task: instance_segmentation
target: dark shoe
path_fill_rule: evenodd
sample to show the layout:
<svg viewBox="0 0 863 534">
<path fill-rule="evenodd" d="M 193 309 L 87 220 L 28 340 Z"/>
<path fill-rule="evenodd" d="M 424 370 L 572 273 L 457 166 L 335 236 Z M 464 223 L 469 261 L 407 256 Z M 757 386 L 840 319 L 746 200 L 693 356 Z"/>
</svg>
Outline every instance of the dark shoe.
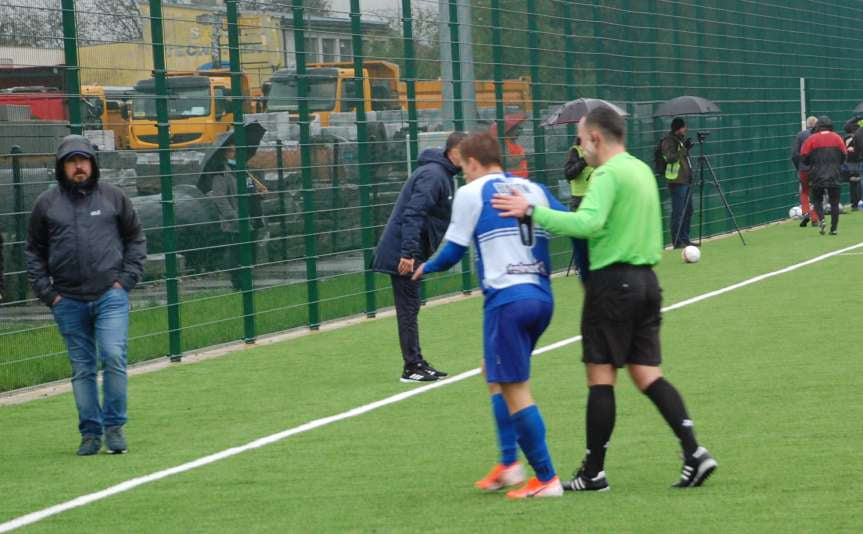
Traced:
<svg viewBox="0 0 863 534">
<path fill-rule="evenodd" d="M 127 451 L 127 445 L 122 426 L 115 426 L 105 428 L 106 447 L 108 454 L 125 454 Z"/>
<path fill-rule="evenodd" d="M 810 221 L 810 217 L 805 215 L 800 223 L 800 227 L 802 228 L 807 226 L 807 225 Z"/>
<path fill-rule="evenodd" d="M 690 459 L 685 459 L 681 475 L 681 479 L 671 487 L 679 488 L 696 487 L 702 485 L 715 470 L 718 464 L 705 448 L 699 447 Z"/>
<path fill-rule="evenodd" d="M 435 381 L 439 378 L 433 375 L 422 367 L 418 366 L 411 366 L 413 367 L 405 368 L 400 380 L 402 383 L 419 382 L 430 382 Z"/>
<path fill-rule="evenodd" d="M 571 480 L 562 481 L 562 485 L 565 491 L 608 491 L 611 489 L 606 478 L 604 470 L 592 478 L 585 474 L 584 465 L 579 470 L 574 473 Z"/>
<path fill-rule="evenodd" d="M 101 448 L 101 440 L 100 436 L 90 434 L 86 434 L 82 436 L 81 443 L 77 452 L 77 455 L 82 456 L 94 455 L 98 454 Z"/>
<path fill-rule="evenodd" d="M 422 360 L 418 365 L 423 369 L 431 374 L 436 377 L 441 378 L 448 376 L 447 372 L 440 371 L 431 366 L 428 361 Z"/>
<path fill-rule="evenodd" d="M 829 235 L 834 236 L 838 235 L 838 231 L 834 229 L 832 229 L 831 231 L 830 229 Z"/>
</svg>

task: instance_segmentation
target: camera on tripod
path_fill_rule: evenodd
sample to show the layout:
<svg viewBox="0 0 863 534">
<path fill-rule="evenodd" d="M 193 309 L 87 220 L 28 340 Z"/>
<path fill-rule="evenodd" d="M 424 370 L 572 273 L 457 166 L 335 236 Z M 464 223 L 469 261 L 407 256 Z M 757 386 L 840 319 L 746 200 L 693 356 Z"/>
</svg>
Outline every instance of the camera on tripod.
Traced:
<svg viewBox="0 0 863 534">
<path fill-rule="evenodd" d="M 700 143 L 703 143 L 710 134 L 712 132 L 706 131 L 699 131 L 696 133 L 697 137 L 697 138 Z"/>
</svg>

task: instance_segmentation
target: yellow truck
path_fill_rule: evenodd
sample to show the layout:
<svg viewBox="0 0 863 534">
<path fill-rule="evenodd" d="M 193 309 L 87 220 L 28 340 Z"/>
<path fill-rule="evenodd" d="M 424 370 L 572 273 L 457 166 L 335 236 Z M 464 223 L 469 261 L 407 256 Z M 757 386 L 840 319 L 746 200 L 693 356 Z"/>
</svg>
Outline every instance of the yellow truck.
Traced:
<svg viewBox="0 0 863 534">
<path fill-rule="evenodd" d="M 212 145 L 222 133 L 230 131 L 234 115 L 231 94 L 231 77 L 227 70 L 170 72 L 167 77 L 170 148 L 184 148 L 202 145 Z M 129 148 L 137 150 L 158 149 L 158 133 L 156 121 L 156 103 L 155 78 L 148 78 L 137 83 L 133 89 L 129 128 Z M 242 75 L 243 95 L 249 95 L 248 78 Z M 244 111 L 251 111 L 249 100 L 244 98 Z"/>
<path fill-rule="evenodd" d="M 99 118 L 101 129 L 113 131 L 115 148 L 119 150 L 129 149 L 128 113 L 125 111 L 132 91 L 132 87 L 119 87 L 95 85 L 82 85 L 81 90 L 82 98 L 85 102 L 87 115 Z"/>
<path fill-rule="evenodd" d="M 322 126 L 330 126 L 329 113 L 354 111 L 359 102 L 356 89 L 355 71 L 352 62 L 310 64 L 307 70 L 309 112 L 318 117 Z M 363 104 L 365 111 L 407 110 L 406 85 L 401 79 L 398 65 L 384 61 L 365 61 L 362 79 L 364 96 Z M 272 112 L 298 112 L 297 78 L 296 69 L 282 69 L 275 72 L 269 81 L 269 88 L 266 100 L 266 110 Z M 528 78 L 504 81 L 504 104 L 508 107 L 515 107 L 529 112 L 532 108 L 530 97 L 530 82 Z M 443 105 L 442 80 L 416 81 L 416 109 L 441 109 Z M 477 81 L 475 87 L 477 108 L 494 108 L 495 102 L 494 83 Z"/>
</svg>

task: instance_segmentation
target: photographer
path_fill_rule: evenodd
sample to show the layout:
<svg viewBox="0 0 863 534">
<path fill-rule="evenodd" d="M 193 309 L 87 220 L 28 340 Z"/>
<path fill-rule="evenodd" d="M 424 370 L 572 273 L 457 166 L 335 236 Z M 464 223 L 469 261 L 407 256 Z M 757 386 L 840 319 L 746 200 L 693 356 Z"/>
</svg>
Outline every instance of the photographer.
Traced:
<svg viewBox="0 0 863 534">
<path fill-rule="evenodd" d="M 580 138 L 576 137 L 574 145 L 570 149 L 567 160 L 564 166 L 564 172 L 566 179 L 570 182 L 571 202 L 570 206 L 573 211 L 577 210 L 586 193 L 589 181 L 594 168 L 588 165 L 584 157 L 583 151 L 581 144 Z"/>
<path fill-rule="evenodd" d="M 691 244 L 689 234 L 693 209 L 692 202 L 689 192 L 691 185 L 691 169 L 688 155 L 693 143 L 691 139 L 686 137 L 688 130 L 683 117 L 675 117 L 671 124 L 671 130 L 661 141 L 661 153 L 667 163 L 664 174 L 667 179 L 672 201 L 671 228 L 672 244 L 674 248 L 682 248 Z"/>
</svg>

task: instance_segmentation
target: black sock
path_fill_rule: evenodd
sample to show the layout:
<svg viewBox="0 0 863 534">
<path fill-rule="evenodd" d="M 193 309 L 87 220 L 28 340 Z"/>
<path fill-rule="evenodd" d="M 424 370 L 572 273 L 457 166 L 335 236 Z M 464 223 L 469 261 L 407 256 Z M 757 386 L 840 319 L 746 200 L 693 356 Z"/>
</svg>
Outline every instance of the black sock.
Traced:
<svg viewBox="0 0 863 534">
<path fill-rule="evenodd" d="M 688 415 L 682 398 L 674 386 L 661 377 L 649 386 L 644 392 L 654 403 L 680 441 L 685 457 L 690 458 L 698 448 L 698 444 L 695 438 L 693 424 Z"/>
<path fill-rule="evenodd" d="M 606 451 L 615 423 L 615 404 L 614 387 L 610 385 L 596 385 L 589 387 L 586 418 L 586 428 L 587 450 L 585 462 L 585 473 L 588 477 L 593 478 L 604 469 L 604 463 Z"/>
</svg>

